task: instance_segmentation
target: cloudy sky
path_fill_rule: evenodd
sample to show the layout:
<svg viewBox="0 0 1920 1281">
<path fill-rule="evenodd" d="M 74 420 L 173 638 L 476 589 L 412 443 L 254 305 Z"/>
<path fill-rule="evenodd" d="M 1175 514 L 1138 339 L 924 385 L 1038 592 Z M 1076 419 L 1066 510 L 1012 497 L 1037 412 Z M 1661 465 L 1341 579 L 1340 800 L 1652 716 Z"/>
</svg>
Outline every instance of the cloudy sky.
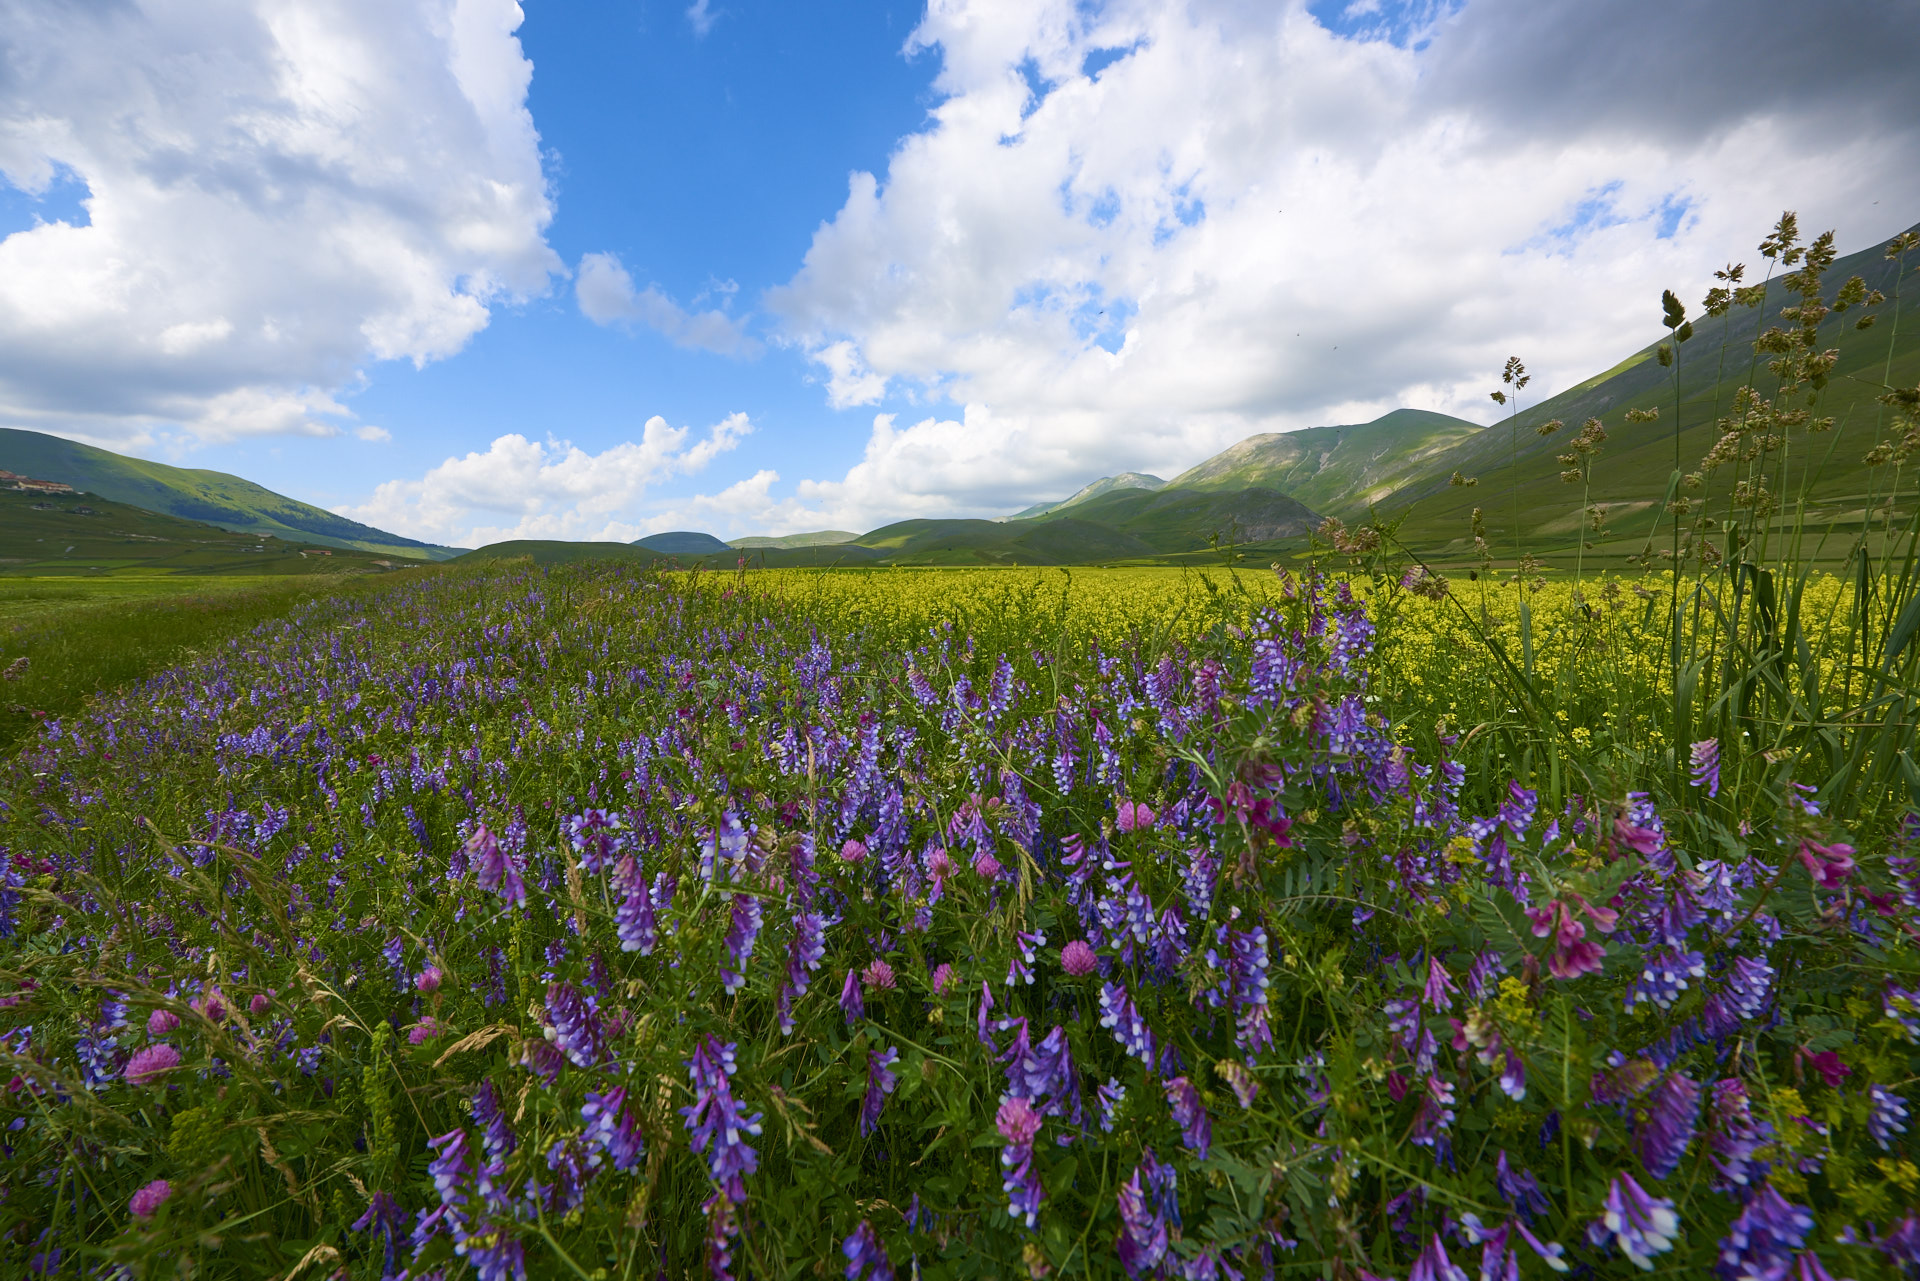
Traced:
<svg viewBox="0 0 1920 1281">
<path fill-rule="evenodd" d="M 1856 249 L 1920 219 L 1920 0 L 831 0 L 548 0 L 526 10 L 509 0 L 0 0 L 0 420 L 152 458 L 228 471 L 398 533 L 467 546 L 509 537 L 628 538 L 675 527 L 734 534 L 868 527 L 911 515 L 1000 515 L 1122 469 L 1174 473 L 1252 432 L 1363 420 L 1403 404 L 1485 419 L 1501 362 L 1520 354 L 1547 391 L 1594 374 L 1655 334 L 1662 287 L 1695 301 L 1724 262 L 1745 259 L 1783 207 Z"/>
</svg>

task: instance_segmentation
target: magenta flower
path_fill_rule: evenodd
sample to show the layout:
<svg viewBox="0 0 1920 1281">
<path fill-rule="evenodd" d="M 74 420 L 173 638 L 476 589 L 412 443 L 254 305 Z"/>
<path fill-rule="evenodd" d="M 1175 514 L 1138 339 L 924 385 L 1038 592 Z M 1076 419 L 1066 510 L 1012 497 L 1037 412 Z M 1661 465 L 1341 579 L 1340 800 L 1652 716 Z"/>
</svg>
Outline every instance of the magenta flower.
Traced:
<svg viewBox="0 0 1920 1281">
<path fill-rule="evenodd" d="M 134 1193 L 129 1203 L 129 1210 L 133 1217 L 144 1220 L 152 1217 L 171 1195 L 171 1188 L 168 1180 L 160 1179 L 148 1183 Z"/>
<path fill-rule="evenodd" d="M 190 1003 L 190 1007 L 209 1021 L 215 1023 L 224 1022 L 230 1009 L 218 987 L 208 987 L 201 996 Z"/>
<path fill-rule="evenodd" d="M 266 1014 L 271 1007 L 271 998 L 264 993 L 257 993 L 249 1000 L 249 1012 L 256 1017 Z"/>
<path fill-rule="evenodd" d="M 862 977 L 865 987 L 887 991 L 894 990 L 897 986 L 897 976 L 889 963 L 881 959 L 875 959 L 864 969 Z"/>
<path fill-rule="evenodd" d="M 1008 1211 L 1015 1219 L 1023 1220 L 1028 1228 L 1035 1227 L 1043 1190 L 1032 1169 L 1033 1141 L 1041 1126 L 1041 1118 L 1027 1099 L 1015 1096 L 1002 1101 L 996 1117 L 996 1126 L 1004 1142 L 1001 1158 L 1003 1169 L 1003 1189 L 1008 1197 Z"/>
<path fill-rule="evenodd" d="M 1535 937 L 1553 937 L 1553 951 L 1549 961 L 1549 971 L 1557 979 L 1568 980 L 1602 970 L 1605 954 L 1604 947 L 1585 940 L 1585 928 L 1566 901 L 1556 900 L 1541 908 L 1527 908 Z M 1612 927 L 1612 919 L 1601 920 L 1599 911 L 1577 896 L 1572 899 L 1590 915 L 1594 915 L 1604 931 Z M 1605 918 L 1613 918 L 1616 914 L 1605 911 Z"/>
<path fill-rule="evenodd" d="M 868 849 L 866 845 L 857 839 L 849 839 L 843 845 L 839 853 L 840 859 L 845 863 L 856 865 L 864 861 L 868 856 Z"/>
<path fill-rule="evenodd" d="M 1829 1088 L 1838 1089 L 1853 1071 L 1842 1062 L 1836 1051 L 1827 1050 L 1816 1054 L 1804 1054 L 1804 1062 L 1818 1074 Z"/>
<path fill-rule="evenodd" d="M 434 1017 L 428 1016 L 419 1023 L 411 1026 L 408 1031 L 408 1040 L 410 1045 L 421 1045 L 448 1030 Z"/>
<path fill-rule="evenodd" d="M 422 970 L 415 976 L 414 985 L 417 991 L 423 994 L 430 994 L 438 990 L 442 983 L 444 976 L 442 971 L 438 967 L 429 965 Z"/>
<path fill-rule="evenodd" d="M 157 1008 L 151 1012 L 145 1025 L 149 1034 L 156 1038 L 165 1036 L 178 1028 L 180 1024 L 179 1017 L 171 1011 Z"/>
<path fill-rule="evenodd" d="M 942 994 L 955 980 L 955 969 L 950 963 L 942 962 L 932 972 L 932 985 L 936 995 Z"/>
<path fill-rule="evenodd" d="M 1145 804 L 1123 799 L 1118 802 L 1117 810 L 1116 827 L 1121 833 L 1128 833 L 1136 830 L 1151 828 L 1157 819 L 1156 813 Z"/>
<path fill-rule="evenodd" d="M 125 1078 L 129 1083 L 137 1085 L 145 1084 L 180 1066 L 181 1056 L 172 1046 L 162 1043 L 143 1048 L 134 1052 L 125 1070 Z"/>
<path fill-rule="evenodd" d="M 1061 964 L 1066 973 L 1075 977 L 1082 977 L 1094 972 L 1098 963 L 1097 956 L 1093 948 L 1083 940 L 1072 940 L 1061 950 Z"/>
<path fill-rule="evenodd" d="M 1817 884 L 1824 888 L 1833 889 L 1842 885 L 1855 868 L 1853 846 L 1841 843 L 1823 845 L 1811 840 L 1803 840 L 1797 854 Z"/>
<path fill-rule="evenodd" d="M 989 852 L 983 851 L 973 860 L 973 870 L 982 878 L 988 880 L 995 880 L 1002 874 L 1002 865 Z"/>
</svg>

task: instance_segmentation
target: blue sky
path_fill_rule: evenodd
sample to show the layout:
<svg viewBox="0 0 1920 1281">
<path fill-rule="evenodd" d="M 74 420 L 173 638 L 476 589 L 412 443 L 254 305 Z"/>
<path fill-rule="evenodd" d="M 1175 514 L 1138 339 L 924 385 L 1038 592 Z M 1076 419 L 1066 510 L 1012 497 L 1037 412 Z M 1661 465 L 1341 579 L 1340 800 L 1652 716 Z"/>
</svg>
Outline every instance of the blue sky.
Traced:
<svg viewBox="0 0 1920 1281">
<path fill-rule="evenodd" d="M 999 515 L 1124 469 L 1172 474 L 1250 433 L 1366 419 L 1402 404 L 1482 418 L 1487 380 L 1519 353 L 1548 390 L 1591 375 L 1652 335 L 1662 288 L 1694 297 L 1787 206 L 1855 248 L 1920 218 L 1914 30 L 1869 0 L 1669 7 L 1642 0 L 1581 7 L 1496 0 L 852 0 L 819 6 L 714 0 L 515 4 L 510 0 L 322 0 L 290 11 L 255 0 L 86 7 L 22 0 L 0 40 L 17 74 L 0 90 L 0 422 L 223 471 L 415 537 L 466 545 L 509 536 L 629 538 L 664 527 L 743 533 L 869 527 L 911 515 Z"/>
</svg>

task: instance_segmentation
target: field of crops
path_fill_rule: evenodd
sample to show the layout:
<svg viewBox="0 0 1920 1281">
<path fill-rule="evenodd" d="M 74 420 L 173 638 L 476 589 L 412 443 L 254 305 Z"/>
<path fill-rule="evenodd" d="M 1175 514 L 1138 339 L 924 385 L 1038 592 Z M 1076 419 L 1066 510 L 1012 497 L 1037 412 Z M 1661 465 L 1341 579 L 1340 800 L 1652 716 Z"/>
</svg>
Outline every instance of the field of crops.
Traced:
<svg viewBox="0 0 1920 1281">
<path fill-rule="evenodd" d="M 1903 1276 L 1920 1266 L 1920 1181 L 1911 1104 L 1920 1067 L 1920 836 L 1869 749 L 1836 810 L 1813 733 L 1741 704 L 1697 743 L 1659 716 L 1658 578 L 1530 592 L 1385 575 L 1350 583 L 1307 570 L 660 573 L 627 565 L 494 564 L 322 594 L 38 730 L 0 772 L 0 1274 L 90 1277 L 1269 1277 L 1418 1278 L 1670 1275 L 1783 1278 Z M 1808 624 L 1778 671 L 1856 693 L 1868 665 Z M 1841 580 L 1809 580 L 1800 616 L 1845 619 L 1861 607 Z"/>
</svg>

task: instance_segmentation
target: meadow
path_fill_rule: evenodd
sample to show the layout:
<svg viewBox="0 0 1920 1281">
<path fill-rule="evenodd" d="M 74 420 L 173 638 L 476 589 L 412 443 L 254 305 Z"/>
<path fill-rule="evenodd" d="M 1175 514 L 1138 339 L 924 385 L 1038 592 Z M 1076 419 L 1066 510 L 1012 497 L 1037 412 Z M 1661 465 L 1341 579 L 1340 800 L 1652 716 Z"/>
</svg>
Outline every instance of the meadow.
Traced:
<svg viewBox="0 0 1920 1281">
<path fill-rule="evenodd" d="M 1325 524 L 1301 555 L 1265 568 L 670 572 L 634 561 L 482 561 L 172 607 L 199 638 L 148 649 L 137 671 L 70 674 L 71 703 L 31 724 L 0 772 L 0 1272 L 69 1277 L 1030 1277 L 1460 1281 L 1548 1276 L 1901 1277 L 1920 1269 L 1920 1177 L 1912 1103 L 1920 1073 L 1920 777 L 1913 768 L 1920 528 L 1890 505 L 1839 560 L 1799 556 L 1767 507 L 1673 508 L 1667 557 L 1549 574 L 1519 549 L 1427 564 L 1386 524 Z M 1792 390 L 1727 448 L 1756 478 L 1768 464 Z M 100 609 L 58 623 L 116 648 Z"/>
</svg>

